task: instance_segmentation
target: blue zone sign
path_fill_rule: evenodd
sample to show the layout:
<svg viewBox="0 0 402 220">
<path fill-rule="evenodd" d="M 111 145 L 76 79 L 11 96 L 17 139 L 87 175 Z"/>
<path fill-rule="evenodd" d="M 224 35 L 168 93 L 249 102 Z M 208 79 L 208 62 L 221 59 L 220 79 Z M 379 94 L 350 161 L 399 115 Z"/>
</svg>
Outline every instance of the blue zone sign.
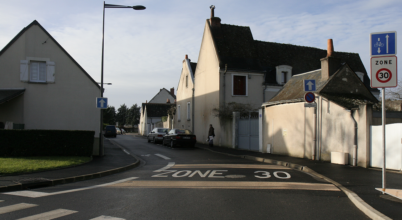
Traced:
<svg viewBox="0 0 402 220">
<path fill-rule="evenodd" d="M 388 32 L 383 32 L 371 33 L 370 38 L 370 42 L 371 56 L 378 56 L 395 55 L 397 54 L 396 35 L 396 31 L 390 31 Z"/>
<path fill-rule="evenodd" d="M 97 97 L 96 100 L 96 106 L 97 108 L 106 109 L 108 105 L 108 99 L 104 97 L 101 98 Z"/>
</svg>

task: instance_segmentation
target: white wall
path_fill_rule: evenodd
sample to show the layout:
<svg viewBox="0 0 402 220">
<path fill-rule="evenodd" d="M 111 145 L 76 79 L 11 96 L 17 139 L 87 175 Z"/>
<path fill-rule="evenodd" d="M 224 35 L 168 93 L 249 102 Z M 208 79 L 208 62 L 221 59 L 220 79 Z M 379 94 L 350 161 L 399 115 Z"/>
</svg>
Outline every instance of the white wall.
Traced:
<svg viewBox="0 0 402 220">
<path fill-rule="evenodd" d="M 402 123 L 395 124 L 388 124 L 385 126 L 386 132 L 385 141 L 386 139 L 386 169 L 402 170 L 402 146 L 401 142 L 402 138 Z M 375 126 L 371 126 L 371 143 L 370 148 L 371 152 L 370 161 L 370 166 L 372 167 L 383 168 L 383 162 L 382 129 L 382 125 L 377 125 Z"/>
</svg>

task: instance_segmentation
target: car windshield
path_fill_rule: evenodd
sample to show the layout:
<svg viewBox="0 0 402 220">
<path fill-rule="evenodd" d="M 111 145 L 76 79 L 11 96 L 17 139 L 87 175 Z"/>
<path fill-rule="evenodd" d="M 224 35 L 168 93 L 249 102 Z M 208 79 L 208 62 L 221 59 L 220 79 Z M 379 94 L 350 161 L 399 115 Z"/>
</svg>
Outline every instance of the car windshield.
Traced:
<svg viewBox="0 0 402 220">
<path fill-rule="evenodd" d="M 192 134 L 192 132 L 191 131 L 186 129 L 187 130 L 181 130 L 177 129 L 176 132 L 176 134 Z"/>
<path fill-rule="evenodd" d="M 106 130 L 112 130 L 116 128 L 113 126 L 108 126 L 107 125 Z"/>
<path fill-rule="evenodd" d="M 168 130 L 169 129 L 158 129 L 158 133 L 166 133 Z"/>
</svg>

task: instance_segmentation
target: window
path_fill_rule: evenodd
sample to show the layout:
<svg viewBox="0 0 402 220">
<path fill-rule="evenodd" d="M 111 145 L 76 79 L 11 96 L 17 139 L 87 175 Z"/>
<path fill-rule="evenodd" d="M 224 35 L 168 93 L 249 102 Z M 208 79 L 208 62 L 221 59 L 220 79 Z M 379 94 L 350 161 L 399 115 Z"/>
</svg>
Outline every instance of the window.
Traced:
<svg viewBox="0 0 402 220">
<path fill-rule="evenodd" d="M 178 116 L 178 121 L 182 120 L 181 119 L 181 117 L 180 110 L 181 112 L 181 107 L 179 104 L 177 107 L 177 116 L 178 114 L 177 118 Z"/>
<path fill-rule="evenodd" d="M 186 77 L 186 87 L 188 87 L 188 74 Z"/>
<path fill-rule="evenodd" d="M 29 72 L 30 77 L 30 81 L 33 82 L 46 82 L 46 63 L 44 62 L 31 62 L 30 65 L 30 74 Z"/>
<path fill-rule="evenodd" d="M 191 106 L 190 108 L 190 102 L 188 102 L 187 105 L 187 120 L 190 120 L 191 116 L 190 118 L 190 112 L 191 114 L 190 110 Z"/>
<path fill-rule="evenodd" d="M 281 84 L 285 84 L 287 81 L 287 72 L 286 71 L 282 71 L 281 76 Z"/>
<path fill-rule="evenodd" d="M 232 87 L 233 85 L 233 95 L 239 95 L 246 96 L 247 94 L 247 80 L 248 80 L 246 75 L 233 75 L 233 79 L 232 77 L 233 82 Z"/>
<path fill-rule="evenodd" d="M 26 60 L 20 60 L 20 80 L 23 82 L 31 82 L 50 83 L 54 83 L 55 81 L 55 62 L 50 61 L 50 59 L 48 58 L 31 57 L 27 57 Z"/>
<path fill-rule="evenodd" d="M 287 65 L 278 65 L 280 66 L 276 66 L 276 80 L 279 85 L 283 85 L 288 81 L 291 79 L 292 75 L 292 67 Z"/>
</svg>

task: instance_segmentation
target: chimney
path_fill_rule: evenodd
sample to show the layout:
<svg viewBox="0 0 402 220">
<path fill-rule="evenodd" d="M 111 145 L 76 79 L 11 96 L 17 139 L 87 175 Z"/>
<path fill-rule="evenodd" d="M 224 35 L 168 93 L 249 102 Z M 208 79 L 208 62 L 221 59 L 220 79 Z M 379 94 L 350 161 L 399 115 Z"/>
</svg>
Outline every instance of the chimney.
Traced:
<svg viewBox="0 0 402 220">
<path fill-rule="evenodd" d="M 215 6 L 213 5 L 210 6 L 211 12 L 210 24 L 212 28 L 216 28 L 214 27 L 220 28 L 221 26 L 221 20 L 219 17 L 215 17 L 214 15 L 214 12 Z"/>
<path fill-rule="evenodd" d="M 327 57 L 320 59 L 321 63 L 321 81 L 327 81 L 339 68 L 341 64 L 341 60 L 332 56 L 334 51 L 333 47 L 333 43 L 332 39 L 328 39 L 327 44 Z"/>
<path fill-rule="evenodd" d="M 186 53 L 185 57 L 186 61 L 188 59 L 188 55 Z"/>
<path fill-rule="evenodd" d="M 167 99 L 166 103 L 170 103 L 170 101 L 171 100 Z"/>
<path fill-rule="evenodd" d="M 173 97 L 174 95 L 174 87 L 170 89 L 170 92 Z"/>
</svg>

